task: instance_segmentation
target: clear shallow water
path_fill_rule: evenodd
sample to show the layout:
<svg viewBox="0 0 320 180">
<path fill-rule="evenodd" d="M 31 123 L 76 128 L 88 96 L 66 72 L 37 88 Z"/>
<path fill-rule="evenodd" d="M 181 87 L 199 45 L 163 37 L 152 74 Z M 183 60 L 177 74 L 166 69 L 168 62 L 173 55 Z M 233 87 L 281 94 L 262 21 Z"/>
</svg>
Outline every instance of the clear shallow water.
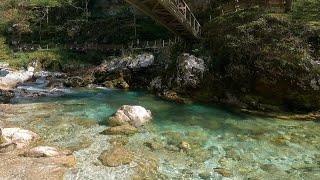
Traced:
<svg viewBox="0 0 320 180">
<path fill-rule="evenodd" d="M 231 112 L 227 108 L 197 104 L 179 105 L 163 101 L 149 94 L 142 92 L 128 92 L 104 89 L 73 89 L 66 95 L 59 97 L 45 97 L 34 99 L 18 99 L 15 112 L 2 114 L 1 119 L 32 129 L 43 137 L 43 143 L 74 150 L 78 161 L 78 170 L 69 173 L 65 179 L 73 179 L 78 176 L 82 179 L 117 179 L 141 177 L 148 177 L 152 179 L 220 179 L 226 178 L 237 179 L 320 179 L 320 124 L 315 122 L 282 121 L 274 119 L 257 117 Z M 111 148 L 110 141 L 115 137 L 98 134 L 106 128 L 105 123 L 106 119 L 116 111 L 123 104 L 140 105 L 152 111 L 154 118 L 152 123 L 135 135 L 130 137 L 122 137 L 130 142 L 125 146 L 134 153 L 135 157 L 132 165 L 115 168 L 105 167 L 98 163 L 97 157 L 102 151 Z M 179 144 L 183 141 L 190 144 L 191 149 L 186 152 L 179 151 Z"/>
</svg>

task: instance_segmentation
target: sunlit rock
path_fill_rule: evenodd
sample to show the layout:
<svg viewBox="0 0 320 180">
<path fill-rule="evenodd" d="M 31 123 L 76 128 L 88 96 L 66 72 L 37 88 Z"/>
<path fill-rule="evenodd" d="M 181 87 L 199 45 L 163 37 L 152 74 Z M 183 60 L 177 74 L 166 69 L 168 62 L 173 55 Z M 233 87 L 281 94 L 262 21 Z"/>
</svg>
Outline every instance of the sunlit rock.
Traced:
<svg viewBox="0 0 320 180">
<path fill-rule="evenodd" d="M 2 131 L 2 135 L 6 142 L 10 143 L 14 143 L 17 144 L 17 148 L 22 148 L 39 139 L 39 136 L 35 133 L 31 131 L 19 128 L 4 128 L 0 131 Z"/>
<path fill-rule="evenodd" d="M 135 127 L 140 127 L 151 121 L 152 117 L 151 111 L 146 109 L 145 108 L 140 106 L 135 106 L 125 105 L 118 109 L 117 111 L 113 116 L 108 119 L 107 123 L 111 126 L 119 126 L 127 124 L 129 124 Z"/>
<path fill-rule="evenodd" d="M 32 68 L 29 68 L 29 71 L 21 71 L 7 70 L 7 73 L 4 77 L 0 76 L 0 89 L 5 90 L 11 90 L 16 87 L 19 83 L 22 83 L 27 81 L 31 79 L 33 76 L 34 75 L 33 70 Z"/>
</svg>

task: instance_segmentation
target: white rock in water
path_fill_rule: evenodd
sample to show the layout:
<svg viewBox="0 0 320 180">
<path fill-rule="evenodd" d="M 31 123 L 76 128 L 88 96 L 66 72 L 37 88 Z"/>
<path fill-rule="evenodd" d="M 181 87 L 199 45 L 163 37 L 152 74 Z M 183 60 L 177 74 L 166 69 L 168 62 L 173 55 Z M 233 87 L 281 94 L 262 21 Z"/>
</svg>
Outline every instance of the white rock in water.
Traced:
<svg viewBox="0 0 320 180">
<path fill-rule="evenodd" d="M 46 146 L 39 146 L 34 148 L 33 148 L 28 151 L 24 153 L 24 156 L 29 157 L 53 157 L 62 155 L 66 155 L 64 153 L 59 151 L 57 148 Z"/>
<path fill-rule="evenodd" d="M 39 139 L 39 136 L 35 133 L 31 131 L 19 128 L 4 128 L 0 131 L 2 131 L 2 135 L 5 140 L 10 143 L 15 143 L 17 144 L 17 148 L 22 148 L 29 145 L 29 144 L 38 139 Z"/>
<path fill-rule="evenodd" d="M 109 125 L 114 126 L 123 125 L 127 123 L 135 127 L 140 127 L 152 120 L 152 114 L 150 110 L 148 110 L 141 106 L 135 106 L 125 105 L 118 109 L 117 111 L 113 116 L 109 118 Z"/>
</svg>

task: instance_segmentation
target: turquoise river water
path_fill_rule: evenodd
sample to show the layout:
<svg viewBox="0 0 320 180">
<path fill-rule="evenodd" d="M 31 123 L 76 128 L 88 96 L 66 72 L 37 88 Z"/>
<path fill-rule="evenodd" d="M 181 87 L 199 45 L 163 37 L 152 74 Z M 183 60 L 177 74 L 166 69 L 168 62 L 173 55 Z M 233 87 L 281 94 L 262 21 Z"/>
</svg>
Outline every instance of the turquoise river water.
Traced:
<svg viewBox="0 0 320 180">
<path fill-rule="evenodd" d="M 77 168 L 67 173 L 65 179 L 192 179 L 316 179 L 320 179 L 320 123 L 314 122 L 285 121 L 276 119 L 252 116 L 235 112 L 223 107 L 200 104 L 190 104 L 182 105 L 163 101 L 152 95 L 144 92 L 138 92 L 102 89 L 70 89 L 66 94 L 58 97 L 43 97 L 34 99 L 17 99 L 14 112 L 1 114 L 1 118 L 8 122 L 33 130 L 41 136 L 44 144 L 50 145 L 73 150 L 77 160 Z M 101 132 L 106 128 L 106 119 L 111 115 L 121 106 L 126 105 L 139 105 L 151 110 L 154 118 L 150 124 L 143 128 L 136 134 L 130 137 L 101 135 Z M 102 151 L 112 147 L 111 143 L 115 138 L 128 142 L 125 146 L 133 152 L 134 158 L 131 164 L 113 168 L 102 165 L 97 158 Z M 182 152 L 179 148 L 180 142 L 187 142 L 190 146 L 190 150 Z"/>
</svg>

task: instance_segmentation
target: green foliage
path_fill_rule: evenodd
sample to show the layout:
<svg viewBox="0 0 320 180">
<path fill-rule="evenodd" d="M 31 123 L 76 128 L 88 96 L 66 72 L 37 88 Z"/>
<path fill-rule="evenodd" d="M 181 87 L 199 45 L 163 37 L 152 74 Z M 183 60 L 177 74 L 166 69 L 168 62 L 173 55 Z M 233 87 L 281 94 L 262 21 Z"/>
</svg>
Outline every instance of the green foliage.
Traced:
<svg viewBox="0 0 320 180">
<path fill-rule="evenodd" d="M 251 94 L 261 97 L 261 102 L 268 104 L 283 105 L 290 109 L 309 110 L 320 106 L 320 99 L 316 91 L 309 87 L 311 80 L 318 76 L 320 69 L 311 64 L 318 57 L 315 53 L 319 43 L 316 31 L 312 35 L 309 29 L 300 22 L 292 22 L 290 17 L 280 14 L 270 14 L 258 8 L 253 8 L 229 15 L 216 18 L 205 26 L 205 33 L 207 36 L 206 44 L 214 60 L 211 66 L 211 71 L 216 73 L 221 77 L 221 81 L 228 82 L 225 88 L 236 94 Z"/>
<path fill-rule="evenodd" d="M 73 65 L 86 64 L 97 64 L 101 63 L 102 59 L 106 58 L 107 55 L 100 52 L 94 51 L 88 51 L 90 52 L 80 54 L 75 52 L 70 51 L 57 48 L 58 49 L 42 50 L 38 50 L 30 52 L 12 52 L 9 47 L 5 42 L 4 38 L 0 36 L 0 62 L 8 63 L 12 67 L 20 68 L 21 67 L 25 67 L 32 62 L 37 62 L 41 65 L 39 65 L 38 70 L 50 70 L 61 71 L 63 70 L 62 66 L 73 64 Z"/>
<path fill-rule="evenodd" d="M 315 21 L 320 22 L 320 1 L 318 0 L 298 0 L 294 2 L 294 5 L 291 13 L 293 18 L 294 19 L 302 21 L 309 21 L 313 22 Z"/>
</svg>

